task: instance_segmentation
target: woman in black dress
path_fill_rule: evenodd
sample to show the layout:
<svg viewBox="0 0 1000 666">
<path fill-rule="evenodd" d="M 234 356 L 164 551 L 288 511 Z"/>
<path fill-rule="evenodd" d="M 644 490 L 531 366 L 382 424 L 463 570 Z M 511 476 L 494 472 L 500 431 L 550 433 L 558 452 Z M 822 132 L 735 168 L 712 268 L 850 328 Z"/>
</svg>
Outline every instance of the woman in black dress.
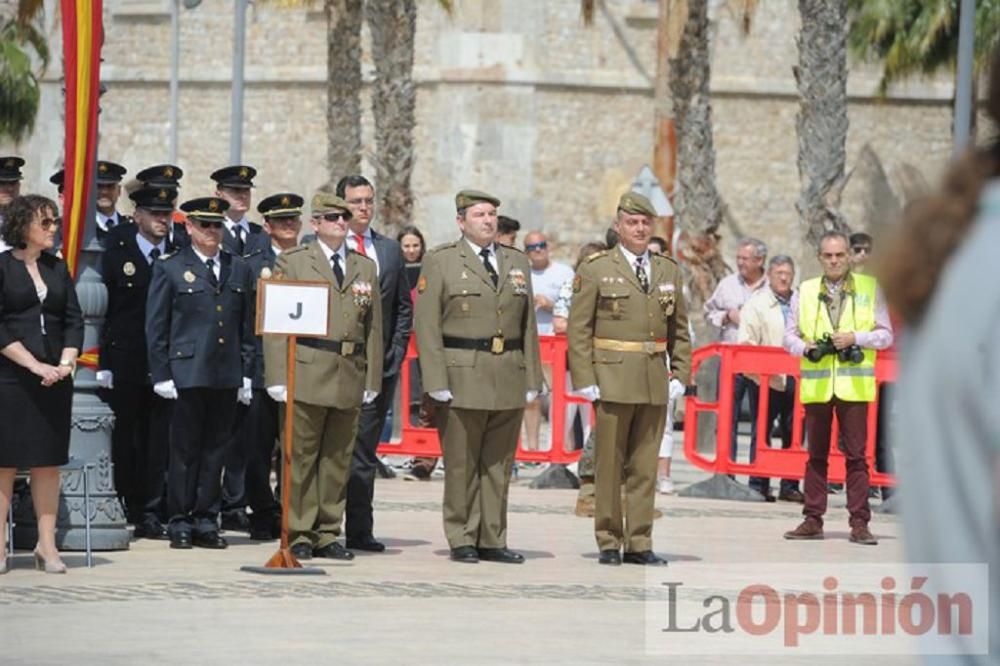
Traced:
<svg viewBox="0 0 1000 666">
<path fill-rule="evenodd" d="M 63 260 L 46 251 L 53 247 L 58 209 L 51 200 L 33 194 L 15 198 L 5 210 L 0 237 L 13 249 L 0 253 L 0 424 L 0 537 L 0 573 L 7 572 L 6 542 L 8 511 L 16 469 L 30 469 L 32 497 L 38 524 L 38 541 L 34 554 L 37 568 L 52 574 L 66 572 L 55 543 L 55 528 L 60 486 L 59 466 L 68 463 L 73 387 L 72 376 L 85 331 L 74 283 Z"/>
</svg>

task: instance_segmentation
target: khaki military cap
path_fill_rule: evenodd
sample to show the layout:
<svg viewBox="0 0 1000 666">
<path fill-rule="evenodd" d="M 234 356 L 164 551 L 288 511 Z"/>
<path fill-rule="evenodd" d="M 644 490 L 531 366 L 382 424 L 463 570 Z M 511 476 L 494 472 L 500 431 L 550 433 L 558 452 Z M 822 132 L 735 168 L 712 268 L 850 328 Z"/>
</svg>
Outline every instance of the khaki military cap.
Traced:
<svg viewBox="0 0 1000 666">
<path fill-rule="evenodd" d="M 649 199 L 641 194 L 633 191 L 630 191 L 623 194 L 620 199 L 618 205 L 618 209 L 627 213 L 647 215 L 651 217 L 656 217 L 657 213 Z"/>
<path fill-rule="evenodd" d="M 478 203 L 491 203 L 496 207 L 500 207 L 501 201 L 494 196 L 481 191 L 470 189 L 466 189 L 457 193 L 455 200 L 457 210 L 462 210 Z"/>
<path fill-rule="evenodd" d="M 311 202 L 311 206 L 313 214 L 319 213 L 333 209 L 339 209 L 351 214 L 350 208 L 346 201 L 340 197 L 332 193 L 323 191 L 318 191 L 313 196 Z"/>
</svg>

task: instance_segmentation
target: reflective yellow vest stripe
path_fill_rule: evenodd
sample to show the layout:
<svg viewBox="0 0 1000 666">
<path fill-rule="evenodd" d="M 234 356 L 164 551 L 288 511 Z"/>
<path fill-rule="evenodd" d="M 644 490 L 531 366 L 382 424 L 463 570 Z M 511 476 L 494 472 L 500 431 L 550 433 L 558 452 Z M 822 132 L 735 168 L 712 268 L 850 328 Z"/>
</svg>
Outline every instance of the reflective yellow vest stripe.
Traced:
<svg viewBox="0 0 1000 666">
<path fill-rule="evenodd" d="M 834 396 L 846 401 L 872 402 L 876 398 L 875 364 L 876 350 L 863 349 L 864 359 L 860 364 L 841 363 L 836 355 L 829 355 L 814 363 L 803 357 L 801 363 L 800 397 L 803 404 L 828 402 Z M 873 277 L 853 273 L 853 293 L 843 303 L 838 329 L 844 331 L 872 331 L 875 325 L 876 282 Z M 799 292 L 798 326 L 805 342 L 814 342 L 834 331 L 826 306 L 820 299 L 822 287 L 821 277 L 802 282 Z"/>
</svg>

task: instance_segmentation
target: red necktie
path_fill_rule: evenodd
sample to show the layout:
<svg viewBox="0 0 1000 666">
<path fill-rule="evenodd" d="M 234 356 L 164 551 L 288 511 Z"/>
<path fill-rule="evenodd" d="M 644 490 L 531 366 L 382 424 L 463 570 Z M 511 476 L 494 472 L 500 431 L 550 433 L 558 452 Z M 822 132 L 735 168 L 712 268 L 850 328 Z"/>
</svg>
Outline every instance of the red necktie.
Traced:
<svg viewBox="0 0 1000 666">
<path fill-rule="evenodd" d="M 363 256 L 367 256 L 365 249 L 364 241 L 364 237 L 358 234 L 354 234 L 354 238 L 356 243 L 356 251 Z"/>
</svg>

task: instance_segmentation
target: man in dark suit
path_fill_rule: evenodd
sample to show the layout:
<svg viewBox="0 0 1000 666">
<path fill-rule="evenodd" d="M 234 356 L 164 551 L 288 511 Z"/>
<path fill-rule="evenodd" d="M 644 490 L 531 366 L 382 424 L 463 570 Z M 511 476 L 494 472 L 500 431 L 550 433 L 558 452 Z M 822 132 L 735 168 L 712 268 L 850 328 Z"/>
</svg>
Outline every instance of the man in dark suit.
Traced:
<svg viewBox="0 0 1000 666">
<path fill-rule="evenodd" d="M 21 169 L 26 162 L 21 158 L 16 156 L 5 156 L 0 158 L 0 227 L 3 222 L 3 210 L 15 198 L 20 194 L 22 175 Z M 9 249 L 0 238 L 0 252 Z"/>
<path fill-rule="evenodd" d="M 408 343 L 412 325 L 412 304 L 409 285 L 404 274 L 404 261 L 399 243 L 374 231 L 371 227 L 374 216 L 374 188 L 367 179 L 357 174 L 340 179 L 335 192 L 352 208 L 347 241 L 349 248 L 375 261 L 380 287 L 384 355 L 381 390 L 373 403 L 362 406 L 352 460 L 347 495 L 345 535 L 348 549 L 383 552 L 386 546 L 373 537 L 373 499 L 377 460 L 376 451 L 384 424 L 395 393 L 395 387 Z"/>
<path fill-rule="evenodd" d="M 121 224 L 109 230 L 105 240 L 101 274 L 108 293 L 108 306 L 102 331 L 97 381 L 100 387 L 110 391 L 110 404 L 115 415 L 112 446 L 115 486 L 126 507 L 128 520 L 135 525 L 135 537 L 165 540 L 167 533 L 160 520 L 167 461 L 170 402 L 153 393 L 147 359 L 145 324 L 147 298 L 154 261 L 174 250 L 167 237 L 176 198 L 176 190 L 164 187 L 143 187 L 129 195 L 136 205 L 133 224 Z"/>
<path fill-rule="evenodd" d="M 181 207 L 188 217 L 186 225 L 192 244 L 155 262 L 147 307 L 146 324 L 149 364 L 155 393 L 175 402 L 171 419 L 167 491 L 171 548 L 225 548 L 228 544 L 218 533 L 218 515 L 220 507 L 220 479 L 227 440 L 232 427 L 237 400 L 249 404 L 255 351 L 251 322 L 251 272 L 246 262 L 222 249 L 224 200 L 212 196 L 184 202 Z"/>
<path fill-rule="evenodd" d="M 143 186 L 178 190 L 180 186 L 179 182 L 183 175 L 183 171 L 180 167 L 170 164 L 159 164 L 140 170 L 135 177 Z M 183 221 L 177 221 L 176 213 L 171 223 L 168 235 L 168 241 L 177 249 L 191 244 Z"/>
<path fill-rule="evenodd" d="M 256 359 L 252 384 L 252 400 L 249 406 L 237 407 L 237 418 L 229 445 L 223 499 L 241 511 L 248 505 L 252 513 L 249 517 L 249 531 L 251 540 L 268 540 L 280 537 L 280 504 L 270 484 L 272 456 L 278 436 L 278 403 L 267 394 L 264 378 L 264 355 L 262 338 L 255 335 Z M 263 216 L 265 233 L 250 236 L 253 248 L 248 243 L 246 261 L 252 269 L 254 302 L 256 298 L 257 279 L 271 279 L 278 255 L 297 246 L 301 225 L 301 209 L 304 201 L 301 196 L 291 193 L 280 193 L 264 198 L 256 208 Z M 238 476 L 229 464 L 245 461 L 243 472 Z"/>
<path fill-rule="evenodd" d="M 119 164 L 110 161 L 100 160 L 97 165 L 96 176 L 96 236 L 99 243 L 106 245 L 105 241 L 110 230 L 122 224 L 129 224 L 133 222 L 132 218 L 118 212 L 117 205 L 121 192 L 121 182 L 127 170 Z"/>
<path fill-rule="evenodd" d="M 233 165 L 218 169 L 211 174 L 211 179 L 216 182 L 216 196 L 226 201 L 229 205 L 224 214 L 223 249 L 236 256 L 245 257 L 257 249 L 269 246 L 269 240 L 261 225 L 251 222 L 247 216 L 252 202 L 253 179 L 257 172 L 254 167 L 243 165 Z M 237 437 L 232 437 L 228 443 L 224 466 L 221 525 L 223 529 L 229 531 L 249 531 L 251 527 L 246 511 L 245 478 L 247 444 Z"/>
</svg>

